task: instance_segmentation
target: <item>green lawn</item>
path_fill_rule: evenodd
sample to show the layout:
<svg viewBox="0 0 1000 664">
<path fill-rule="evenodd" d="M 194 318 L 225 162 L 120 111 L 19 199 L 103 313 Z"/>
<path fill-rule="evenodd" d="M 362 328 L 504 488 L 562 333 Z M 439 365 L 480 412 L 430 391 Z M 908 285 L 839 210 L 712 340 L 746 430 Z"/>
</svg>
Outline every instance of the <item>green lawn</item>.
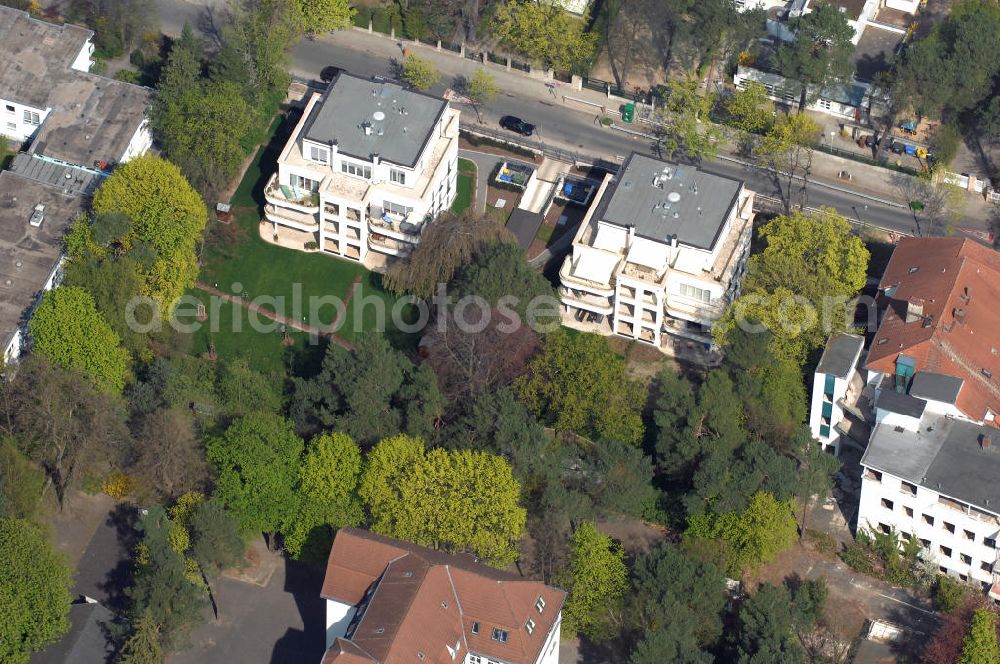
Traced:
<svg viewBox="0 0 1000 664">
<path fill-rule="evenodd" d="M 208 228 L 199 281 L 228 293 L 241 293 L 246 300 L 266 296 L 274 299 L 274 303 L 260 302 L 263 306 L 322 325 L 328 325 L 336 319 L 336 307 L 324 301 L 334 297 L 344 302 L 357 279 L 361 296 L 375 297 L 386 304 L 387 317 L 395 298 L 381 289 L 381 277 L 358 264 L 317 253 L 308 253 L 278 247 L 261 240 L 258 229 L 263 203 L 263 186 L 275 169 L 275 159 L 296 121 L 292 120 L 276 121 L 270 130 L 271 142 L 259 150 L 232 199 L 236 219 L 231 228 L 212 220 Z M 280 332 L 264 334 L 250 330 L 246 320 L 247 312 L 242 312 L 243 332 L 231 332 L 233 319 L 232 305 L 227 303 L 220 312 L 219 331 L 211 335 L 220 357 L 242 353 L 267 366 L 284 361 L 288 348 L 282 345 Z M 347 311 L 346 321 L 337 334 L 346 340 L 354 340 L 362 334 L 375 329 L 376 315 L 372 307 L 365 307 L 358 330 L 353 327 L 356 306 L 352 299 Z M 397 347 L 412 348 L 417 340 L 393 328 L 390 320 L 385 333 Z M 203 329 L 192 340 L 192 353 L 204 352 L 208 346 L 208 333 Z M 308 335 L 295 333 L 296 347 L 300 346 Z M 195 295 L 209 297 L 205 292 Z"/>
<path fill-rule="evenodd" d="M 471 207 L 476 184 L 477 174 L 477 168 L 475 163 L 471 160 L 459 158 L 458 163 L 458 172 L 456 188 L 456 197 L 453 203 L 452 212 L 456 214 L 460 214 Z"/>
</svg>

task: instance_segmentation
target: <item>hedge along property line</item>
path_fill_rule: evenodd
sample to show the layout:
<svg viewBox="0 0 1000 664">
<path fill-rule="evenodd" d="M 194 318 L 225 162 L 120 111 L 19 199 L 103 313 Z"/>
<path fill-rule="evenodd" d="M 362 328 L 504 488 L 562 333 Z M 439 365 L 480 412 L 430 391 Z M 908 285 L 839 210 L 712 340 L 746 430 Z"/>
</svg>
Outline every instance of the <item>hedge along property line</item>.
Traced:
<svg viewBox="0 0 1000 664">
<path fill-rule="evenodd" d="M 466 140 L 470 145 L 475 146 L 485 145 L 501 149 L 516 155 L 527 157 L 533 159 L 539 155 L 535 151 L 522 147 L 516 144 L 490 138 L 469 132 L 465 130 L 460 130 L 460 136 Z"/>
</svg>

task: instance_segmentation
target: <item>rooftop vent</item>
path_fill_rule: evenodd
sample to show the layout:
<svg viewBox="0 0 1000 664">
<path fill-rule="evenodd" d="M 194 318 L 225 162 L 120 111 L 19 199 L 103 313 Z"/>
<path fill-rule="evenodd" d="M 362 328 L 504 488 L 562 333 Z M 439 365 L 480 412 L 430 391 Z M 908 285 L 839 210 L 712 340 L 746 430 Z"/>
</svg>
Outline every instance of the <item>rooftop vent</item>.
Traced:
<svg viewBox="0 0 1000 664">
<path fill-rule="evenodd" d="M 966 312 L 964 308 L 955 308 L 953 313 L 956 318 L 962 318 L 964 317 Z"/>
<path fill-rule="evenodd" d="M 34 207 L 33 211 L 29 220 L 29 224 L 34 227 L 40 227 L 44 219 L 44 205 L 39 203 Z"/>
<path fill-rule="evenodd" d="M 365 135 L 372 135 L 372 126 L 370 122 L 363 121 L 360 126 L 362 130 Z"/>
<path fill-rule="evenodd" d="M 376 121 L 383 121 L 385 118 L 385 113 L 382 111 L 377 111 L 375 112 L 374 112 L 372 117 Z"/>
<path fill-rule="evenodd" d="M 680 201 L 682 196 L 677 192 L 670 192 L 667 196 L 667 200 L 672 203 L 676 203 Z"/>
</svg>

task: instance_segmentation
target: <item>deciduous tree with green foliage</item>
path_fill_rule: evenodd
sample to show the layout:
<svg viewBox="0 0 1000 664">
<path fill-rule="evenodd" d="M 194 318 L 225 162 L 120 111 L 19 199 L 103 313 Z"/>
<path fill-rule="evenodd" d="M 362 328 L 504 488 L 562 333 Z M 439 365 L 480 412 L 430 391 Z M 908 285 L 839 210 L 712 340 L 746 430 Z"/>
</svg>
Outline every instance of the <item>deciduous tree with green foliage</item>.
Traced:
<svg viewBox="0 0 1000 664">
<path fill-rule="evenodd" d="M 507 47 L 539 64 L 551 67 L 559 71 L 567 71 L 586 63 L 593 56 L 596 43 L 596 35 L 585 31 L 586 19 L 571 16 L 560 3 L 549 0 L 513 0 L 500 5 L 495 13 L 492 25 L 494 35 Z"/>
<path fill-rule="evenodd" d="M 71 600 L 69 592 L 72 586 L 69 567 L 37 527 L 22 519 L 0 517 L 0 660 L 12 664 L 26 664 L 32 652 L 41 650 L 64 635 L 70 627 L 68 617 Z"/>
<path fill-rule="evenodd" d="M 347 526 L 358 526 L 364 521 L 364 515 L 358 492 L 362 463 L 360 449 L 348 435 L 340 433 L 318 435 L 309 441 L 299 472 L 299 482 L 296 492 L 299 498 L 298 510 L 283 530 L 285 547 L 296 558 L 302 557 L 317 560 L 324 560 L 328 554 L 335 530 Z"/>
<path fill-rule="evenodd" d="M 406 55 L 403 63 L 402 78 L 411 86 L 419 90 L 425 90 L 438 83 L 441 77 L 439 72 L 430 61 L 410 53 Z"/>
<path fill-rule="evenodd" d="M 852 38 L 855 34 L 845 15 L 836 5 L 827 3 L 816 6 L 810 13 L 789 20 L 789 26 L 795 35 L 794 39 L 783 44 L 776 56 L 776 63 L 782 74 L 799 85 L 799 114 L 803 111 L 810 94 L 816 94 L 821 90 L 848 82 L 854 71 Z"/>
<path fill-rule="evenodd" d="M 699 80 L 684 81 L 669 81 L 667 97 L 657 111 L 658 123 L 655 127 L 657 152 L 662 152 L 667 159 L 673 159 L 678 155 L 694 160 L 713 159 L 718 155 L 718 144 L 723 135 L 720 128 L 707 120 L 714 103 L 714 95 L 703 95 L 699 88 Z"/>
<path fill-rule="evenodd" d="M 839 459 L 823 450 L 820 445 L 812 436 L 809 428 L 802 424 L 791 442 L 798 466 L 798 486 L 796 490 L 800 503 L 800 538 L 805 535 L 810 504 L 814 497 L 821 504 L 826 500 L 832 488 L 833 475 L 842 467 Z"/>
<path fill-rule="evenodd" d="M 281 400 L 280 387 L 275 380 L 253 369 L 245 358 L 236 358 L 221 365 L 217 373 L 216 390 L 221 405 L 231 416 L 242 416 L 257 412 L 276 413 L 281 409 Z"/>
<path fill-rule="evenodd" d="M 554 289 L 543 275 L 528 264 L 524 250 L 515 242 L 496 242 L 483 247 L 470 263 L 462 268 L 451 283 L 449 290 L 455 297 L 479 296 L 495 307 L 503 303 L 505 308 L 516 312 L 522 321 L 541 331 L 548 331 L 559 323 L 558 311 L 553 311 L 554 307 L 541 306 L 557 300 Z M 528 318 L 529 305 L 533 304 L 532 317 Z M 511 296 L 517 300 L 510 302 Z"/>
<path fill-rule="evenodd" d="M 466 93 L 471 101 L 480 123 L 482 122 L 480 111 L 480 107 L 491 102 L 496 98 L 499 91 L 495 78 L 484 69 L 480 68 L 474 74 L 468 81 L 466 85 Z"/>
<path fill-rule="evenodd" d="M 1000 660 L 1000 647 L 996 633 L 997 621 L 996 613 L 986 608 L 977 610 L 973 614 L 969 630 L 963 642 L 962 651 L 958 664 L 994 664 Z"/>
<path fill-rule="evenodd" d="M 644 400 L 642 386 L 626 377 L 623 359 L 612 352 L 604 337 L 591 334 L 571 334 L 562 329 L 546 335 L 541 352 L 531 364 L 529 374 L 515 383 L 516 391 L 527 407 L 545 423 L 559 430 L 570 430 L 598 440 L 614 440 L 634 444 L 641 442 L 644 432 L 640 413 Z"/>
<path fill-rule="evenodd" d="M 14 439 L 7 436 L 0 438 L 0 517 L 6 517 L 30 520 L 35 517 L 45 484 L 45 476 L 41 469 L 27 458 L 18 448 Z"/>
<path fill-rule="evenodd" d="M 219 612 L 217 594 L 213 592 L 212 583 L 225 569 L 238 566 L 243 560 L 246 545 L 241 536 L 237 522 L 225 509 L 220 499 L 212 498 L 195 506 L 186 523 L 190 544 L 188 551 L 191 559 L 198 565 L 218 618 Z"/>
<path fill-rule="evenodd" d="M 628 569 L 624 561 L 624 551 L 620 544 L 598 530 L 594 522 L 585 521 L 577 527 L 572 537 L 568 562 L 560 577 L 560 584 L 567 590 L 568 594 L 563 610 L 563 626 L 567 634 L 582 634 L 594 639 L 606 638 L 611 632 L 610 618 L 620 607 L 628 587 Z"/>
<path fill-rule="evenodd" d="M 754 81 L 749 83 L 745 88 L 739 89 L 725 100 L 724 106 L 731 119 L 733 125 L 739 133 L 738 138 L 741 154 L 750 155 L 757 140 L 758 135 L 766 133 L 774 123 L 774 104 L 769 98 L 766 90 L 762 84 Z"/>
<path fill-rule="evenodd" d="M 800 212 L 777 217 L 762 228 L 759 235 L 768 243 L 765 250 L 751 258 L 744 283 L 745 293 L 730 308 L 714 329 L 717 342 L 724 346 L 741 319 L 749 323 L 761 323 L 771 334 L 770 352 L 779 360 L 790 360 L 800 364 L 809 350 L 823 346 L 830 333 L 848 329 L 853 315 L 851 301 L 865 284 L 869 253 L 861 239 L 854 234 L 847 219 L 830 208 L 810 216 Z"/>
<path fill-rule="evenodd" d="M 120 339 L 98 312 L 90 294 L 80 287 L 62 286 L 46 293 L 29 322 L 29 328 L 35 352 L 67 370 L 80 373 L 102 391 L 115 394 L 121 393 L 130 372 L 130 360 L 128 352 L 120 345 Z"/>
<path fill-rule="evenodd" d="M 791 501 L 778 501 L 770 493 L 758 492 L 753 496 L 748 507 L 740 512 L 729 512 L 721 514 L 706 513 L 690 517 L 685 537 L 706 539 L 717 538 L 727 543 L 730 556 L 727 562 L 727 573 L 736 577 L 744 572 L 754 570 L 794 543 L 798 531 Z"/>
<path fill-rule="evenodd" d="M 821 581 L 803 581 L 794 592 L 783 586 L 764 584 L 743 604 L 739 613 L 738 628 L 734 640 L 733 660 L 743 664 L 755 664 L 763 662 L 780 662 L 784 664 L 803 664 L 808 660 L 800 636 L 821 620 L 827 593 L 825 584 Z"/>
<path fill-rule="evenodd" d="M 91 257 L 68 262 L 65 278 L 62 285 L 82 288 L 92 296 L 97 310 L 120 338 L 123 346 L 136 358 L 147 361 L 152 359 L 147 335 L 141 333 L 128 324 L 129 300 L 141 294 L 144 280 L 141 274 L 142 267 L 137 258 L 137 250 L 120 256 Z M 135 321 L 144 325 L 155 312 L 137 310 L 133 312 Z M 123 215 L 112 215 L 124 219 L 126 226 L 131 222 Z"/>
<path fill-rule="evenodd" d="M 243 533 L 265 532 L 270 534 L 269 544 L 273 545 L 274 535 L 292 516 L 296 502 L 295 488 L 300 460 L 304 446 L 303 441 L 295 434 L 292 423 L 275 414 L 256 413 L 235 420 L 223 434 L 209 439 L 206 445 L 207 457 L 217 471 L 217 492 L 239 522 Z"/>
<path fill-rule="evenodd" d="M 384 534 L 450 552 L 469 550 L 489 564 L 503 568 L 515 560 L 518 554 L 518 541 L 524 532 L 526 512 L 519 504 L 520 488 L 507 461 L 498 456 L 469 450 L 448 451 L 440 448 L 424 451 L 421 440 L 397 436 L 380 442 L 371 452 L 365 467 L 359 491 L 371 514 L 373 529 Z M 476 486 L 475 492 L 469 492 L 468 486 Z"/>
<path fill-rule="evenodd" d="M 143 293 L 158 300 L 164 313 L 170 312 L 175 301 L 193 282 L 197 273 L 196 248 L 208 218 L 205 203 L 174 164 L 154 155 L 144 155 L 128 162 L 117 169 L 96 192 L 93 199 L 93 209 L 96 214 L 119 212 L 128 216 L 132 222 L 131 230 L 123 241 L 128 248 L 139 242 L 148 245 L 154 257 L 150 265 L 142 270 L 144 280 Z M 74 233 L 90 234 L 90 227 L 74 227 Z M 92 253 L 99 255 L 105 253 L 98 247 L 92 245 Z M 71 260 L 78 258 L 71 254 Z"/>
<path fill-rule="evenodd" d="M 311 34 L 325 33 L 349 28 L 356 11 L 347 0 L 293 0 L 298 29 Z"/>
</svg>

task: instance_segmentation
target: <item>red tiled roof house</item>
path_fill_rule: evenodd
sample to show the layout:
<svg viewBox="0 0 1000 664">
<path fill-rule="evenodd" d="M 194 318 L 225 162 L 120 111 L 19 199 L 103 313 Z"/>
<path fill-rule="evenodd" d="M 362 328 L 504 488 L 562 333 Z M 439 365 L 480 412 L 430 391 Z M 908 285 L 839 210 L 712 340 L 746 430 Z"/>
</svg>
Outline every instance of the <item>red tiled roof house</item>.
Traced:
<svg viewBox="0 0 1000 664">
<path fill-rule="evenodd" d="M 482 565 L 469 555 L 450 555 L 359 529 L 345 528 L 338 531 L 329 558 L 321 594 L 327 604 L 327 649 L 322 664 L 554 664 L 558 663 L 561 610 L 566 595 L 563 591 Z"/>
</svg>

